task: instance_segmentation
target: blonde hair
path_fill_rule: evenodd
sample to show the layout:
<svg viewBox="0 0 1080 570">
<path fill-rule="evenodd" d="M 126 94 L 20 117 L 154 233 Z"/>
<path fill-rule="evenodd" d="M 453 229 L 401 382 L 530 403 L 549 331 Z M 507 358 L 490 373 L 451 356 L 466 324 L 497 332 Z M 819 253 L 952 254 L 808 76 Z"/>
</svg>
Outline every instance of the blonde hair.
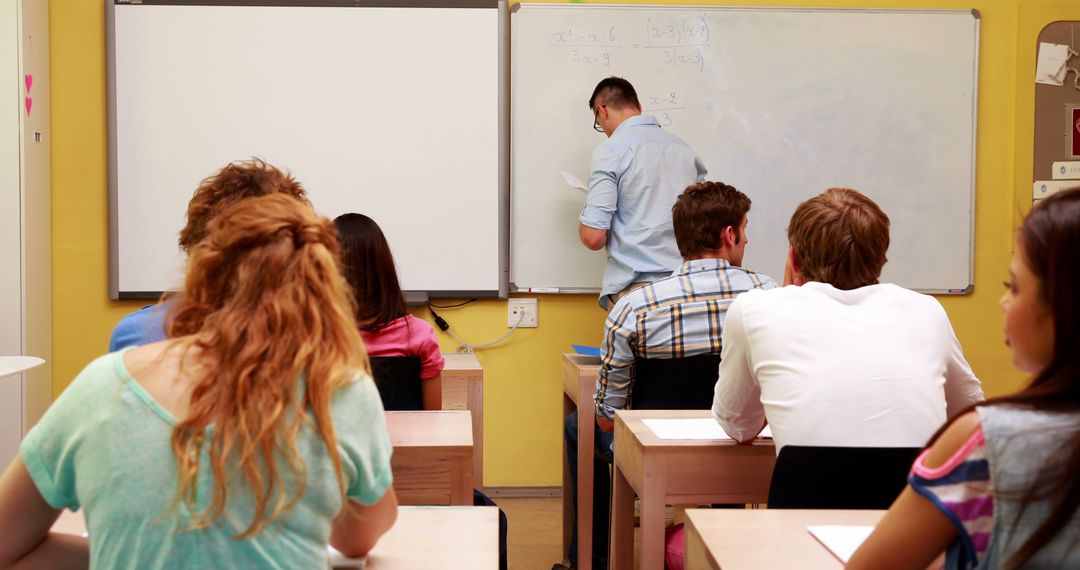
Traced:
<svg viewBox="0 0 1080 570">
<path fill-rule="evenodd" d="M 841 188 L 830 188 L 821 194 L 800 204 L 793 215 L 788 228 L 789 241 L 795 252 L 795 261 L 805 280 L 827 283 L 841 290 L 849 290 L 877 283 L 882 269 L 887 260 L 886 253 L 890 241 L 888 216 L 870 199 L 856 190 Z"/>
<path fill-rule="evenodd" d="M 254 536 L 297 502 L 305 492 L 307 469 L 296 440 L 303 423 L 313 423 L 333 464 L 340 491 L 344 498 L 345 484 L 331 413 L 333 392 L 351 382 L 358 370 L 369 371 L 367 356 L 354 321 L 348 287 L 339 271 L 339 246 L 333 224 L 295 198 L 279 193 L 241 200 L 211 220 L 207 236 L 195 245 L 188 260 L 185 287 L 171 308 L 168 337 L 185 337 L 186 348 L 198 348 L 203 366 L 192 390 L 188 416 L 173 429 L 172 448 L 177 461 L 178 483 L 174 504 L 183 501 L 194 515 L 193 528 L 206 528 L 222 516 L 228 503 L 228 481 L 234 470 L 241 475 L 255 502 L 254 518 L 238 538 Z M 214 486 L 211 503 L 199 513 L 195 504 L 202 448 L 207 445 Z M 210 425 L 214 430 L 208 442 L 203 437 Z"/>
</svg>

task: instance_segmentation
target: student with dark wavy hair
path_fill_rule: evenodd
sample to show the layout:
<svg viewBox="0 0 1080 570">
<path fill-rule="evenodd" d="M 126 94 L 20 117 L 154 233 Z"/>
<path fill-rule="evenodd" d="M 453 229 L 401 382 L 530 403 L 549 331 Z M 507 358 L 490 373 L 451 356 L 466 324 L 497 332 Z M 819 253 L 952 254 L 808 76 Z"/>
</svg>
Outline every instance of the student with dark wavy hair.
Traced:
<svg viewBox="0 0 1080 570">
<path fill-rule="evenodd" d="M 1010 266 L 1010 281 L 1000 303 L 1004 314 L 1005 339 L 1017 368 L 1034 376 L 1019 393 L 982 402 L 941 429 L 914 465 L 906 488 L 849 563 L 848 569 L 924 568 L 945 551 L 947 568 L 1080 568 L 1080 288 L 1080 268 L 1076 256 L 1080 248 L 1080 187 L 1048 197 L 1031 210 L 1020 230 Z"/>
<path fill-rule="evenodd" d="M 279 193 L 240 201 L 212 219 L 208 234 L 191 249 L 183 290 L 170 302 L 167 340 L 108 354 L 87 365 L 22 442 L 19 454 L 0 481 L 0 567 L 86 567 L 107 568 L 328 568 L 328 543 L 350 556 L 366 554 L 395 521 L 397 509 L 390 465 L 391 447 L 379 396 L 368 371 L 368 361 L 353 320 L 347 286 L 339 271 L 337 239 L 333 224 L 296 199 Z M 50 527 L 63 509 L 84 509 L 90 540 L 50 533 Z"/>
<path fill-rule="evenodd" d="M 421 366 L 420 372 L 423 410 L 441 410 L 442 373 L 445 363 L 432 325 L 407 313 L 405 300 L 399 283 L 394 260 L 387 239 L 376 222 L 366 215 L 347 212 L 334 220 L 342 247 L 342 262 L 344 275 L 352 288 L 356 303 L 356 319 L 369 355 L 373 357 L 419 357 Z"/>
</svg>

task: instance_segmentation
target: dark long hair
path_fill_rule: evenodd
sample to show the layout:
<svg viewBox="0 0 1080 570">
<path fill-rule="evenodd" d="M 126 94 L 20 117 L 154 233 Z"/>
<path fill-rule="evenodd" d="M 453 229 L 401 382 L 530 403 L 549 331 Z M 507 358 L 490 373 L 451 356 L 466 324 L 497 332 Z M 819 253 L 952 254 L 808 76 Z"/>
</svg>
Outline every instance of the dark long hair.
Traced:
<svg viewBox="0 0 1080 570">
<path fill-rule="evenodd" d="M 334 219 L 342 247 L 341 258 L 346 279 L 352 287 L 356 302 L 356 320 L 361 329 L 368 331 L 376 331 L 386 324 L 406 314 L 406 305 L 396 272 L 395 263 L 388 243 L 378 224 L 368 216 L 356 213 L 346 213 Z"/>
<path fill-rule="evenodd" d="M 1025 219 L 1019 233 L 1018 242 L 1030 270 L 1040 281 L 1040 295 L 1053 316 L 1054 344 L 1051 362 L 1017 393 L 988 400 L 975 406 L 1010 405 L 1051 412 L 1080 413 L 1080 291 L 1076 288 L 1080 280 L 1080 265 L 1076 261 L 1076 252 L 1080 251 L 1080 186 L 1048 197 L 1035 206 Z M 1080 437 L 1073 437 L 1071 441 L 1064 441 L 1057 454 L 1064 462 L 1035 467 L 1041 471 L 1034 486 L 1018 495 L 1022 508 L 1035 501 L 1049 500 L 1053 505 L 1050 513 L 1007 563 L 1011 567 L 1021 567 L 1064 529 L 1080 508 Z"/>
</svg>

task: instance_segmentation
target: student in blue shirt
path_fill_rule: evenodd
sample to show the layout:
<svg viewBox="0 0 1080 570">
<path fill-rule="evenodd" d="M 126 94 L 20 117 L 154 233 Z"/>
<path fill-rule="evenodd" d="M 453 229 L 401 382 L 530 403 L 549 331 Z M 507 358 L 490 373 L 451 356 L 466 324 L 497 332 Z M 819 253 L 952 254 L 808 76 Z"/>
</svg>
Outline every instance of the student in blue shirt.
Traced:
<svg viewBox="0 0 1080 570">
<path fill-rule="evenodd" d="M 591 157 L 587 199 L 579 220 L 579 238 L 588 249 L 597 250 L 607 247 L 607 262 L 604 270 L 599 303 L 605 308 L 636 286 L 666 277 L 683 263 L 675 241 L 671 211 L 677 197 L 687 186 L 704 180 L 707 170 L 693 149 L 678 137 L 663 130 L 655 117 L 644 115 L 634 87 L 624 78 L 608 77 L 598 84 L 588 102 L 594 117 L 594 128 L 609 137 L 595 149 Z"/>
<path fill-rule="evenodd" d="M 19 454 L 0 481 L 0 567 L 183 568 L 328 568 L 328 543 L 349 556 L 365 555 L 393 523 L 397 512 L 383 410 L 353 318 L 348 288 L 338 269 L 339 248 L 333 224 L 296 199 L 279 193 L 240 201 L 211 221 L 209 234 L 191 250 L 184 289 L 169 303 L 167 340 L 108 354 L 87 365 L 22 442 Z M 84 509 L 90 539 L 49 533 L 50 528 L 63 509 Z"/>
</svg>

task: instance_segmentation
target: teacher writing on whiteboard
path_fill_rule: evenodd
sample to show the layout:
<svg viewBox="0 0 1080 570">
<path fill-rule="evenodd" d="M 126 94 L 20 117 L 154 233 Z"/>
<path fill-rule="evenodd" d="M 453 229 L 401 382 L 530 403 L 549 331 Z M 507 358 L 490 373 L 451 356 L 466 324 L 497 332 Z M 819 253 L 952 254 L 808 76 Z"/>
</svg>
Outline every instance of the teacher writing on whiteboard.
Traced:
<svg viewBox="0 0 1080 570">
<path fill-rule="evenodd" d="M 583 244 L 592 251 L 607 247 L 607 258 L 599 301 L 601 307 L 608 308 L 624 294 L 635 288 L 670 275 L 681 263 L 672 225 L 672 207 L 677 197 L 687 186 L 704 180 L 707 170 L 693 149 L 681 139 L 663 130 L 653 116 L 643 114 L 635 89 L 626 79 L 609 76 L 598 83 L 589 100 L 589 106 L 594 115 L 594 129 L 609 137 L 592 152 L 586 202 L 579 219 L 579 236 Z"/>
</svg>

